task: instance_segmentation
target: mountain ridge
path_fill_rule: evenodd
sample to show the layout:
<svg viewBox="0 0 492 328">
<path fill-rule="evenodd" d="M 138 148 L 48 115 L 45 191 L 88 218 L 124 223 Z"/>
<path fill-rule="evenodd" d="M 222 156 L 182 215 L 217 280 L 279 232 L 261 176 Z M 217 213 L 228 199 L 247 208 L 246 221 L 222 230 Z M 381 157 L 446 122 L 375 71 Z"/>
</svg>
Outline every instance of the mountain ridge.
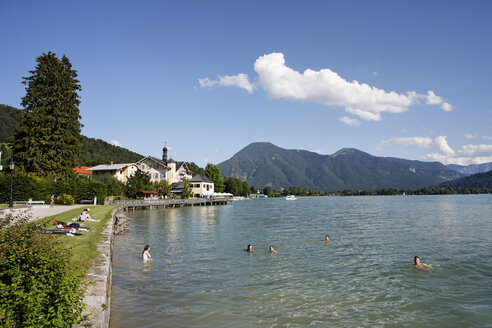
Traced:
<svg viewBox="0 0 492 328">
<path fill-rule="evenodd" d="M 450 169 L 438 162 L 429 162 L 412 161 L 403 159 L 378 157 L 354 148 L 343 148 L 331 155 L 323 155 L 305 150 L 295 149 L 284 149 L 268 142 L 254 142 L 243 148 L 228 160 L 218 164 L 223 176 L 232 176 L 243 180 L 256 187 L 263 187 L 269 185 L 277 189 L 288 187 L 299 187 L 330 191 L 349 189 L 381 189 L 385 188 L 406 189 L 426 187 L 436 185 L 443 182 L 463 177 L 463 174 Z"/>
</svg>

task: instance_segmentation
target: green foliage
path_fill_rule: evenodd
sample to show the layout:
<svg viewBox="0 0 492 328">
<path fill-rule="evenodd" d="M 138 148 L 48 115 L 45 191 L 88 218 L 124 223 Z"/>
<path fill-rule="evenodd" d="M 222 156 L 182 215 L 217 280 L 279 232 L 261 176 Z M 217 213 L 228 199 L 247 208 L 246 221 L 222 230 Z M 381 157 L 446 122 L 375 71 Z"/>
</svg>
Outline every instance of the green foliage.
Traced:
<svg viewBox="0 0 492 328">
<path fill-rule="evenodd" d="M 102 182 L 106 185 L 107 189 L 107 195 L 110 196 L 122 196 L 124 193 L 125 185 L 115 177 L 108 175 L 102 175 L 104 176 L 97 180 Z"/>
<path fill-rule="evenodd" d="M 170 196 L 171 187 L 169 183 L 165 180 L 162 180 L 153 184 L 155 189 L 159 194 L 159 195 L 166 196 Z"/>
<path fill-rule="evenodd" d="M 0 143 L 1 160 L 0 164 L 3 166 L 4 170 L 8 167 L 8 164 L 12 155 L 11 147 L 8 144 L 4 143 Z"/>
<path fill-rule="evenodd" d="M 72 169 L 78 162 L 78 157 L 80 149 L 80 132 L 81 128 L 79 106 L 80 100 L 77 92 L 81 90 L 76 71 L 72 69 L 69 59 L 65 56 L 60 59 L 53 53 L 49 52 L 36 58 L 37 65 L 35 70 L 30 71 L 30 76 L 23 78 L 26 86 L 26 94 L 22 99 L 21 105 L 24 107 L 19 125 L 15 128 L 13 147 L 14 157 L 16 164 L 22 171 L 32 173 L 38 176 L 53 177 L 68 177 L 73 173 Z"/>
<path fill-rule="evenodd" d="M 131 163 L 139 160 L 144 156 L 128 150 L 124 148 L 112 145 L 100 139 L 89 138 L 81 135 L 81 147 L 78 161 L 80 165 L 87 166 L 93 166 L 104 163 L 109 163 L 111 160 L 115 163 Z M 2 151 L 2 161 L 4 166 L 7 163 L 11 156 L 11 151 L 6 145 L 1 143 L 13 139 L 15 128 L 19 124 L 22 111 L 13 107 L 2 105 L 0 105 L 0 150 Z"/>
<path fill-rule="evenodd" d="M 20 114 L 21 114 L 19 110 L 13 107 L 1 104 L 0 105 L 0 143 L 5 143 L 9 142 L 14 133 L 15 128 L 20 119 Z"/>
<path fill-rule="evenodd" d="M 121 147 L 116 146 L 99 139 L 89 138 L 81 135 L 82 148 L 79 157 L 79 164 L 85 166 L 94 166 L 99 164 L 108 163 L 111 161 L 114 163 L 134 163 L 145 157 L 141 155 Z"/>
<path fill-rule="evenodd" d="M 440 184 L 439 187 L 446 188 L 485 188 L 492 189 L 492 171 L 487 172 L 475 174 L 470 176 Z"/>
<path fill-rule="evenodd" d="M 271 197 L 273 193 L 273 190 L 271 186 L 265 186 L 263 189 L 263 194 L 268 196 Z"/>
<path fill-rule="evenodd" d="M 70 195 L 63 193 L 61 196 L 57 196 L 56 200 L 56 204 L 61 205 L 72 205 L 75 203 L 74 198 Z"/>
<path fill-rule="evenodd" d="M 204 169 L 200 167 L 196 164 L 193 162 L 186 162 L 187 166 L 190 170 L 191 171 L 193 176 L 198 174 L 205 175 L 206 175 L 205 169 Z"/>
<path fill-rule="evenodd" d="M 208 163 L 205 169 L 205 175 L 214 182 L 214 190 L 219 193 L 224 191 L 225 186 L 224 185 L 224 181 L 221 175 L 220 168 L 216 165 Z"/>
<path fill-rule="evenodd" d="M 236 196 L 242 196 L 246 197 L 250 194 L 251 190 L 248 183 L 245 181 L 241 181 L 240 179 L 232 177 L 227 177 L 225 178 L 224 179 L 224 184 L 225 186 L 224 191 L 228 193 L 231 193 Z"/>
<path fill-rule="evenodd" d="M 191 185 L 188 179 L 184 178 L 182 179 L 183 185 L 183 198 L 186 199 L 187 199 L 193 196 Z"/>
<path fill-rule="evenodd" d="M 138 169 L 136 173 L 129 178 L 128 179 L 125 188 L 125 196 L 132 198 L 136 198 L 139 191 L 144 190 L 154 190 L 154 187 L 150 181 L 150 178 L 148 174 L 139 169 Z"/>
<path fill-rule="evenodd" d="M 47 178 L 42 178 L 29 174 L 16 172 L 13 177 L 13 201 L 42 200 L 49 204 L 51 195 L 55 193 L 56 197 L 64 193 L 73 196 L 75 202 L 78 203 L 82 200 L 92 200 L 96 195 L 99 203 L 103 203 L 107 193 L 107 185 L 103 182 L 76 176 L 65 180 L 57 180 L 56 185 L 53 179 Z M 10 198 L 10 173 L 4 172 L 0 172 L 0 202 L 7 202 Z"/>
<path fill-rule="evenodd" d="M 71 253 L 62 246 L 62 240 L 50 235 L 40 235 L 41 226 L 30 223 L 19 222 L 11 227 L 4 227 L 0 231 L 0 326 L 5 327 L 69 327 L 81 321 L 83 292 L 81 285 L 83 275 L 71 265 Z"/>
<path fill-rule="evenodd" d="M 104 200 L 107 195 L 107 187 L 105 183 L 101 181 L 96 180 L 88 179 L 84 177 L 79 177 L 76 181 L 74 192 L 74 197 L 77 202 L 79 202 L 82 200 L 92 200 L 96 197 L 99 204 L 103 204 Z"/>
</svg>

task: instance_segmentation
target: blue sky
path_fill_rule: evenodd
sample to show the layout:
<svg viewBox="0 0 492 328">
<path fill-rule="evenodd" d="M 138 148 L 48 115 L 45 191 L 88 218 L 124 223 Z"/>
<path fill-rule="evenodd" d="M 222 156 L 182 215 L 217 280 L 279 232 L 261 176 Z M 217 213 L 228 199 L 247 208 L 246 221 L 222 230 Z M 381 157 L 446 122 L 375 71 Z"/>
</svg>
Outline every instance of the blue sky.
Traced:
<svg viewBox="0 0 492 328">
<path fill-rule="evenodd" d="M 251 142 L 267 141 L 286 149 L 304 149 L 329 155 L 344 147 L 356 148 L 374 155 L 462 164 L 492 162 L 492 107 L 490 103 L 492 68 L 492 19 L 492 1 L 143 1 L 1 1 L 0 103 L 18 107 L 25 90 L 21 81 L 35 65 L 35 57 L 51 50 L 59 56 L 67 55 L 78 72 L 82 88 L 80 108 L 84 135 L 115 143 L 144 155 L 160 156 L 164 141 L 168 144 L 170 156 L 177 160 L 195 161 L 199 166 L 225 161 Z"/>
</svg>

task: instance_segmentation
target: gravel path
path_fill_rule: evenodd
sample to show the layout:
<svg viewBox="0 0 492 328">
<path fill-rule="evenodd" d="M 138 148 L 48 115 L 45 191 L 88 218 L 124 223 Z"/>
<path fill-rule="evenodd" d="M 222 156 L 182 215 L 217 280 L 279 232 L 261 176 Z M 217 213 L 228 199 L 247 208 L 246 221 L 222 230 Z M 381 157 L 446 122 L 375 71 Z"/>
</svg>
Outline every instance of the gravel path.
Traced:
<svg viewBox="0 0 492 328">
<path fill-rule="evenodd" d="M 30 221 L 32 221 L 49 216 L 51 216 L 77 208 L 81 208 L 87 206 L 85 205 L 58 206 L 40 205 L 39 206 L 35 206 L 23 208 L 15 209 L 12 211 L 15 213 L 24 213 L 32 215 Z M 5 217 L 12 210 L 6 210 L 0 211 L 0 218 Z"/>
</svg>

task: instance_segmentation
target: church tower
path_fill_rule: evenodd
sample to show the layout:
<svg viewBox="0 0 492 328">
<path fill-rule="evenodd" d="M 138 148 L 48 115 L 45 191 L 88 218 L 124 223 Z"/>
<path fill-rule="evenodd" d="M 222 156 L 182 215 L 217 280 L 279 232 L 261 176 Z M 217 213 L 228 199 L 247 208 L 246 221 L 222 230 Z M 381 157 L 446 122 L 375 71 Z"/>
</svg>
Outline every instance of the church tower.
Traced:
<svg viewBox="0 0 492 328">
<path fill-rule="evenodd" d="M 165 145 L 163 149 L 162 161 L 167 165 L 168 159 L 167 154 L 167 150 L 168 150 L 166 146 L 167 144 L 167 142 L 165 142 Z"/>
</svg>

